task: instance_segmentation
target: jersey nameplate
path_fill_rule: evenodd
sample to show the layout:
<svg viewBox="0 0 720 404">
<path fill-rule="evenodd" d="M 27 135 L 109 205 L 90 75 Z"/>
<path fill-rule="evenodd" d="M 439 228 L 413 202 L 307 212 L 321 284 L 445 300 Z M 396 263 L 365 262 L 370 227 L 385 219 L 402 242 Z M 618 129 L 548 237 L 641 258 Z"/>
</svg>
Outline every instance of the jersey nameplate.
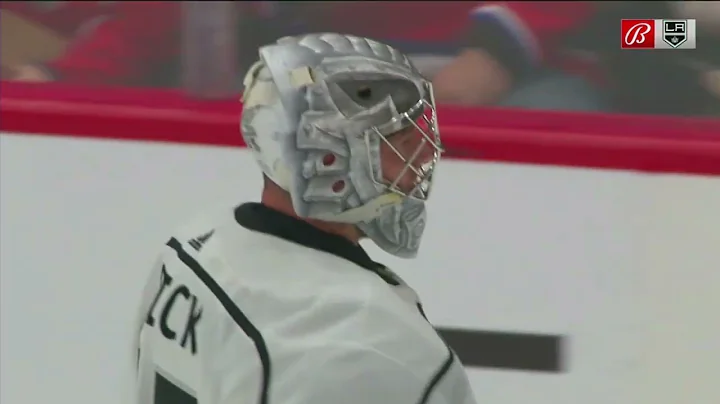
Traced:
<svg viewBox="0 0 720 404">
<path fill-rule="evenodd" d="M 177 342 L 183 349 L 188 348 L 194 356 L 197 352 L 197 334 L 196 329 L 202 314 L 202 309 L 199 304 L 197 296 L 191 292 L 187 286 L 183 284 L 173 283 L 173 278 L 168 274 L 164 265 L 161 271 L 161 283 L 147 314 L 145 323 L 151 327 L 158 327 L 162 335 L 168 340 Z M 186 312 L 184 324 L 170 324 L 170 314 L 177 310 L 181 310 Z"/>
</svg>

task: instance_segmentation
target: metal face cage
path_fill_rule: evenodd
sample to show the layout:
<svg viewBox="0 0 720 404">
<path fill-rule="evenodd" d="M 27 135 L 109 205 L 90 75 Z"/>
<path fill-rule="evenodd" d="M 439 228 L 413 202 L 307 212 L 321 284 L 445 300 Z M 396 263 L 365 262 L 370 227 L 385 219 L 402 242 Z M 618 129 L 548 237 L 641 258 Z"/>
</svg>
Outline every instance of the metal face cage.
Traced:
<svg viewBox="0 0 720 404">
<path fill-rule="evenodd" d="M 422 98 L 408 110 L 393 118 L 390 122 L 370 128 L 365 134 L 365 139 L 368 150 L 368 157 L 370 157 L 370 136 L 378 136 L 394 154 L 404 162 L 404 166 L 394 179 L 385 181 L 383 173 L 375 169 L 370 163 L 370 170 L 374 183 L 379 186 L 385 187 L 388 191 L 419 200 L 427 200 L 431 189 L 433 173 L 444 150 L 441 141 L 437 120 L 437 116 L 434 97 L 431 84 L 427 83 L 425 87 L 426 98 Z M 389 140 L 398 129 L 403 130 L 413 128 L 421 135 L 421 142 L 410 155 L 404 155 Z M 409 171 L 415 174 L 415 186 L 410 190 L 402 190 L 399 186 L 400 181 Z M 427 147 L 431 147 L 432 155 L 428 162 L 417 162 Z"/>
</svg>

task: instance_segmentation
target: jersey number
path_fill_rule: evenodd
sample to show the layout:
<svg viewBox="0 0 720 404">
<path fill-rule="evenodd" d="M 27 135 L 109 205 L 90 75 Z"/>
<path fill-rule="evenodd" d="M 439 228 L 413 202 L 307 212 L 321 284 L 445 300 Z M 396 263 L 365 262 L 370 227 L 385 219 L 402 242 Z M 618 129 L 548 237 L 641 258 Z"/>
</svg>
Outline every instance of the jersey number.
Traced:
<svg viewBox="0 0 720 404">
<path fill-rule="evenodd" d="M 154 404 L 196 404 L 198 403 L 197 399 L 175 384 L 160 374 L 156 372 L 155 381 Z"/>
</svg>

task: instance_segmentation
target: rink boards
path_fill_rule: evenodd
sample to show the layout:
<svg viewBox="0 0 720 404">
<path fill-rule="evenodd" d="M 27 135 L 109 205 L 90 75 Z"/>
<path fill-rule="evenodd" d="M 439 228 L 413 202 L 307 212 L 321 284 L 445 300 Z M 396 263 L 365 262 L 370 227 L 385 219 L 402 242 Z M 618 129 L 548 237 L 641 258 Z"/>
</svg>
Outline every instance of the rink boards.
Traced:
<svg viewBox="0 0 720 404">
<path fill-rule="evenodd" d="M 720 351 L 718 347 L 720 292 L 720 177 L 648 174 L 634 172 L 448 160 L 441 163 L 429 208 L 430 218 L 419 259 L 412 261 L 394 259 L 369 246 L 373 257 L 397 270 L 421 295 L 429 318 L 442 329 L 455 329 L 450 338 L 467 364 L 479 403 L 527 404 L 567 404 L 720 403 Z M 155 254 L 176 224 L 202 207 L 221 201 L 257 200 L 261 180 L 246 149 L 2 134 L 0 146 L 1 288 L 2 402 L 43 402 L 53 400 L 121 404 L 119 393 L 128 363 L 129 325 L 138 292 Z"/>
</svg>

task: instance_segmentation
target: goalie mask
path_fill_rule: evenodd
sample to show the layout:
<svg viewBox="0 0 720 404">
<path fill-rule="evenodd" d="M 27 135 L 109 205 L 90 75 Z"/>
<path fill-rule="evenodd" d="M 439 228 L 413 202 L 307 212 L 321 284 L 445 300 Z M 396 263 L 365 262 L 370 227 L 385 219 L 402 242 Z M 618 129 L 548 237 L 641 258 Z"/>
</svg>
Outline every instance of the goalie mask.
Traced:
<svg viewBox="0 0 720 404">
<path fill-rule="evenodd" d="M 425 225 L 425 203 L 430 191 L 433 171 L 442 152 L 431 85 L 401 52 L 384 44 L 365 38 L 329 33 L 284 38 L 273 44 L 260 49 L 260 59 L 250 70 L 245 78 L 244 107 L 241 129 L 244 139 L 254 154 L 264 174 L 290 194 L 295 212 L 301 217 L 354 224 L 381 248 L 394 255 L 408 258 L 416 255 Z M 390 140 L 394 136 L 408 135 L 415 138 L 410 149 L 402 150 Z M 389 157 L 399 163 L 391 167 Z"/>
</svg>

